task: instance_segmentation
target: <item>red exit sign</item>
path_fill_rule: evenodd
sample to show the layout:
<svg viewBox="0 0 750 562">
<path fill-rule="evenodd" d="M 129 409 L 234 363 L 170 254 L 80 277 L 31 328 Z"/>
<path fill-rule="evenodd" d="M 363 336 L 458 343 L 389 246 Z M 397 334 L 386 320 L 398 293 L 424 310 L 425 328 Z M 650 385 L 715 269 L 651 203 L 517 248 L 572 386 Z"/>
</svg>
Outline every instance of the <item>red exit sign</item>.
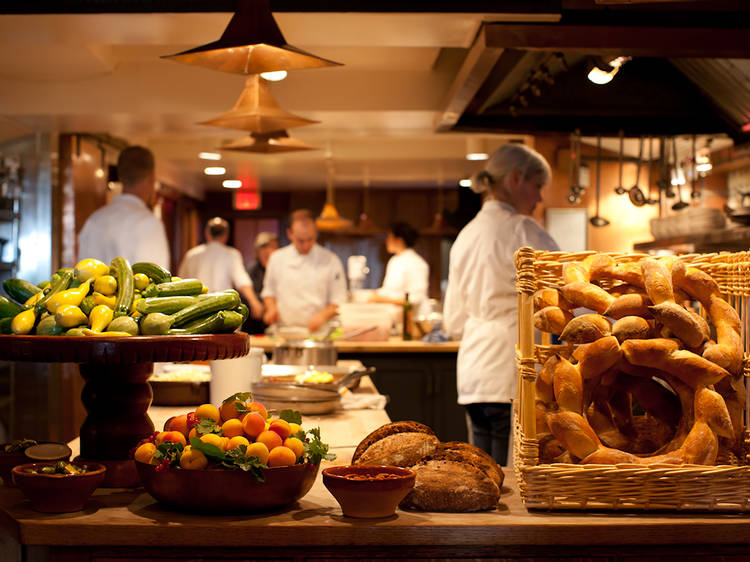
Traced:
<svg viewBox="0 0 750 562">
<path fill-rule="evenodd" d="M 261 206 L 261 197 L 259 191 L 255 190 L 239 190 L 234 193 L 234 210 L 258 210 Z"/>
</svg>

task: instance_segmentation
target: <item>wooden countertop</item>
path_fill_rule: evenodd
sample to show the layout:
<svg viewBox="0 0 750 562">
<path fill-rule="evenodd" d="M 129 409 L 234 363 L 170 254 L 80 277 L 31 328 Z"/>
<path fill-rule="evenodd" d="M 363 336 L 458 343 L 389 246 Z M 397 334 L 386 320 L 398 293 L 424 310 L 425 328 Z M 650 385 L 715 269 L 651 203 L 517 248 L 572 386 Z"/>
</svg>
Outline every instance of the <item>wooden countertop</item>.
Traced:
<svg viewBox="0 0 750 562">
<path fill-rule="evenodd" d="M 335 341 L 335 347 L 339 353 L 438 353 L 457 353 L 461 341 L 452 341 L 440 343 L 427 343 L 420 340 L 405 341 L 398 338 L 391 338 L 387 341 Z M 251 347 L 260 347 L 267 352 L 272 352 L 277 340 L 262 335 L 252 335 L 251 340 Z"/>
</svg>

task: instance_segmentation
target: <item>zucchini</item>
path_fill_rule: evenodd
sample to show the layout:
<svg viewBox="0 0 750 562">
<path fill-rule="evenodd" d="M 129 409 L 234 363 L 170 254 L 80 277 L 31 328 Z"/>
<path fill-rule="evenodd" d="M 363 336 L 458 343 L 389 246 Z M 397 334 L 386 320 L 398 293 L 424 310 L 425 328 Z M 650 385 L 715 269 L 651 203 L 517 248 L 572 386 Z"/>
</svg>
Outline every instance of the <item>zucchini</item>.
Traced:
<svg viewBox="0 0 750 562">
<path fill-rule="evenodd" d="M 146 275 L 157 284 L 170 282 L 172 277 L 170 272 L 163 267 L 157 264 L 149 262 L 138 262 L 132 266 L 133 273 L 136 274 L 141 273 Z"/>
<path fill-rule="evenodd" d="M 188 296 L 200 294 L 203 288 L 203 284 L 198 279 L 182 279 L 182 280 L 151 285 L 142 292 L 144 298 L 155 297 L 182 296 Z"/>
<path fill-rule="evenodd" d="M 235 331 L 242 326 L 243 322 L 243 316 L 239 313 L 232 310 L 223 310 L 224 317 L 222 326 L 219 331 L 225 333 L 230 333 Z"/>
<path fill-rule="evenodd" d="M 40 288 L 25 280 L 16 278 L 4 280 L 3 287 L 7 295 L 13 300 L 20 304 L 24 303 L 35 294 L 41 292 Z"/>
<path fill-rule="evenodd" d="M 23 307 L 19 304 L 12 301 L 4 296 L 0 296 L 0 318 L 5 318 L 14 316 L 20 312 Z"/>
<path fill-rule="evenodd" d="M 161 313 L 156 312 L 146 315 L 139 323 L 140 330 L 143 335 L 166 335 L 172 326 L 172 317 Z"/>
<path fill-rule="evenodd" d="M 136 310 L 142 314 L 148 314 L 154 312 L 160 312 L 166 314 L 173 314 L 190 305 L 194 304 L 199 301 L 194 296 L 174 296 L 172 297 L 155 297 L 140 299 L 136 304 Z"/>
<path fill-rule="evenodd" d="M 54 315 L 50 315 L 40 320 L 36 327 L 35 333 L 38 335 L 55 336 L 60 335 L 66 330 L 61 325 L 57 323 Z"/>
<path fill-rule="evenodd" d="M 170 329 L 167 333 L 167 335 L 189 335 L 209 333 L 214 333 L 220 331 L 224 325 L 225 319 L 226 311 L 222 310 L 207 317 L 199 320 L 183 328 Z"/>
<path fill-rule="evenodd" d="M 0 319 L 0 334 L 12 334 L 11 325 L 13 318 L 11 317 L 8 317 Z"/>
<path fill-rule="evenodd" d="M 107 328 L 106 332 L 125 332 L 135 336 L 139 334 L 139 327 L 137 322 L 132 318 L 128 316 L 123 316 L 115 319 L 111 322 Z"/>
<path fill-rule="evenodd" d="M 123 257 L 117 257 L 112 260 L 110 268 L 115 274 L 118 290 L 117 297 L 115 302 L 114 315 L 115 318 L 128 315 L 130 311 L 134 297 L 134 276 L 133 271 L 127 259 Z"/>
<path fill-rule="evenodd" d="M 49 291 L 45 293 L 43 297 L 36 301 L 34 307 L 38 314 L 47 309 L 46 308 L 47 301 L 56 294 L 62 291 L 67 290 L 73 278 L 74 274 L 72 269 L 63 271 L 63 270 L 58 271 L 59 277 L 55 283 L 49 287 Z"/>
<path fill-rule="evenodd" d="M 241 304 L 234 308 L 233 311 L 240 314 L 242 317 L 242 323 L 244 323 L 247 319 L 249 315 L 249 309 L 247 305 L 243 303 L 241 303 Z"/>
<path fill-rule="evenodd" d="M 227 310 L 237 307 L 240 303 L 239 294 L 226 292 L 227 293 L 218 293 L 209 298 L 201 299 L 196 303 L 187 307 L 172 315 L 172 327 L 177 328 L 181 327 L 196 319 L 218 311 Z"/>
</svg>

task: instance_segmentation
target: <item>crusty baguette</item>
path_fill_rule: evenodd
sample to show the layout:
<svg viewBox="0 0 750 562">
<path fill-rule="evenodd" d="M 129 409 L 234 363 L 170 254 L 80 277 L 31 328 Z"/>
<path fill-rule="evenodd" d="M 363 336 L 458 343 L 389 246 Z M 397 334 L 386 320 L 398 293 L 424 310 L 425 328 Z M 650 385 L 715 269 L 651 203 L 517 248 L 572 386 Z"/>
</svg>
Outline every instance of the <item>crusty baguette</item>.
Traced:
<svg viewBox="0 0 750 562">
<path fill-rule="evenodd" d="M 412 469 L 416 473 L 415 486 L 399 505 L 403 508 L 443 512 L 468 512 L 492 509 L 496 507 L 500 497 L 500 490 L 498 486 L 483 469 L 467 459 L 465 455 L 459 454 L 453 451 L 443 451 L 424 457 Z"/>
<path fill-rule="evenodd" d="M 545 287 L 538 290 L 534 293 L 533 298 L 534 310 L 537 311 L 550 306 L 559 307 L 570 311 L 570 304 L 563 298 L 558 289 L 549 287 Z"/>
<path fill-rule="evenodd" d="M 583 281 L 579 281 L 565 284 L 561 289 L 562 295 L 572 308 L 584 307 L 593 310 L 598 313 L 603 313 L 611 306 L 615 299 L 607 291 L 596 285 Z"/>
<path fill-rule="evenodd" d="M 573 355 L 578 362 L 578 368 L 583 379 L 591 379 L 601 375 L 613 366 L 619 363 L 622 357 L 622 352 L 616 337 L 612 336 L 607 336 L 589 344 L 583 345 L 577 348 Z"/>
<path fill-rule="evenodd" d="M 574 412 L 566 411 L 548 412 L 547 419 L 548 425 L 552 433 L 572 455 L 581 459 L 586 457 L 598 449 L 601 445 L 599 438 L 591 427 L 581 415 Z"/>
<path fill-rule="evenodd" d="M 674 300 L 674 296 L 671 275 L 666 266 L 660 261 L 653 258 L 644 258 L 640 263 L 644 278 L 646 291 L 650 299 L 655 305 L 664 302 Z"/>
<path fill-rule="evenodd" d="M 643 318 L 651 318 L 651 313 L 648 307 L 653 304 L 645 293 L 627 293 L 616 297 L 612 303 L 604 313 L 604 315 L 615 319 L 619 319 L 628 316 L 639 316 Z"/>
<path fill-rule="evenodd" d="M 665 326 L 688 347 L 695 348 L 701 345 L 710 335 L 707 325 L 699 315 L 690 312 L 682 306 L 677 304 L 673 301 L 665 301 L 657 305 L 651 306 L 650 310 L 657 321 Z"/>
<path fill-rule="evenodd" d="M 610 335 L 612 326 L 608 319 L 598 314 L 586 314 L 574 318 L 569 321 L 560 335 L 560 339 L 567 343 L 580 344 L 589 343 Z"/>
<path fill-rule="evenodd" d="M 355 463 L 364 452 L 368 448 L 375 442 L 388 436 L 398 433 L 423 433 L 434 436 L 434 432 L 430 427 L 415 421 L 398 421 L 385 424 L 372 432 L 365 437 L 356 448 L 351 461 Z"/>
<path fill-rule="evenodd" d="M 570 311 L 557 306 L 548 306 L 534 313 L 534 327 L 541 331 L 559 335 L 562 333 L 566 326 L 574 317 Z"/>
<path fill-rule="evenodd" d="M 651 336 L 652 332 L 651 326 L 647 320 L 639 316 L 624 316 L 616 321 L 612 327 L 612 335 L 615 336 L 620 343 L 628 339 L 647 339 Z"/>
</svg>

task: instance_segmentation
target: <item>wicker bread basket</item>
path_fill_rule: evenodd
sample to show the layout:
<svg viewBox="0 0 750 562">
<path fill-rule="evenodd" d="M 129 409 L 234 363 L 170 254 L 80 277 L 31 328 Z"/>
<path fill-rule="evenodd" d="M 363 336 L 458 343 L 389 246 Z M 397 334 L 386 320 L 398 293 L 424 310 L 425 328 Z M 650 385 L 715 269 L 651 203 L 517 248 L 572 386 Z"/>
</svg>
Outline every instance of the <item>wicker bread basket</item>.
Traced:
<svg viewBox="0 0 750 562">
<path fill-rule="evenodd" d="M 550 354 L 564 351 L 565 346 L 549 346 L 547 336 L 541 345 L 534 343 L 534 332 L 532 295 L 538 288 L 562 285 L 562 262 L 580 261 L 595 252 L 571 253 L 539 251 L 526 247 L 516 252 L 517 286 L 519 298 L 519 343 L 516 351 L 519 395 L 515 414 L 514 451 L 514 467 L 522 500 L 527 508 L 553 510 L 693 511 L 750 512 L 750 464 L 747 453 L 740 459 L 732 458 L 733 463 L 716 466 L 682 465 L 654 465 L 650 466 L 614 465 L 540 464 L 535 424 L 535 382 L 537 369 Z M 681 255 L 688 264 L 709 273 L 718 283 L 724 296 L 740 315 L 743 347 L 745 351 L 744 370 L 746 385 L 750 370 L 748 347 L 750 308 L 750 252 Z M 629 262 L 641 260 L 646 254 L 610 254 L 617 262 Z M 744 418 L 744 451 L 748 449 L 748 408 L 746 404 Z"/>
</svg>

